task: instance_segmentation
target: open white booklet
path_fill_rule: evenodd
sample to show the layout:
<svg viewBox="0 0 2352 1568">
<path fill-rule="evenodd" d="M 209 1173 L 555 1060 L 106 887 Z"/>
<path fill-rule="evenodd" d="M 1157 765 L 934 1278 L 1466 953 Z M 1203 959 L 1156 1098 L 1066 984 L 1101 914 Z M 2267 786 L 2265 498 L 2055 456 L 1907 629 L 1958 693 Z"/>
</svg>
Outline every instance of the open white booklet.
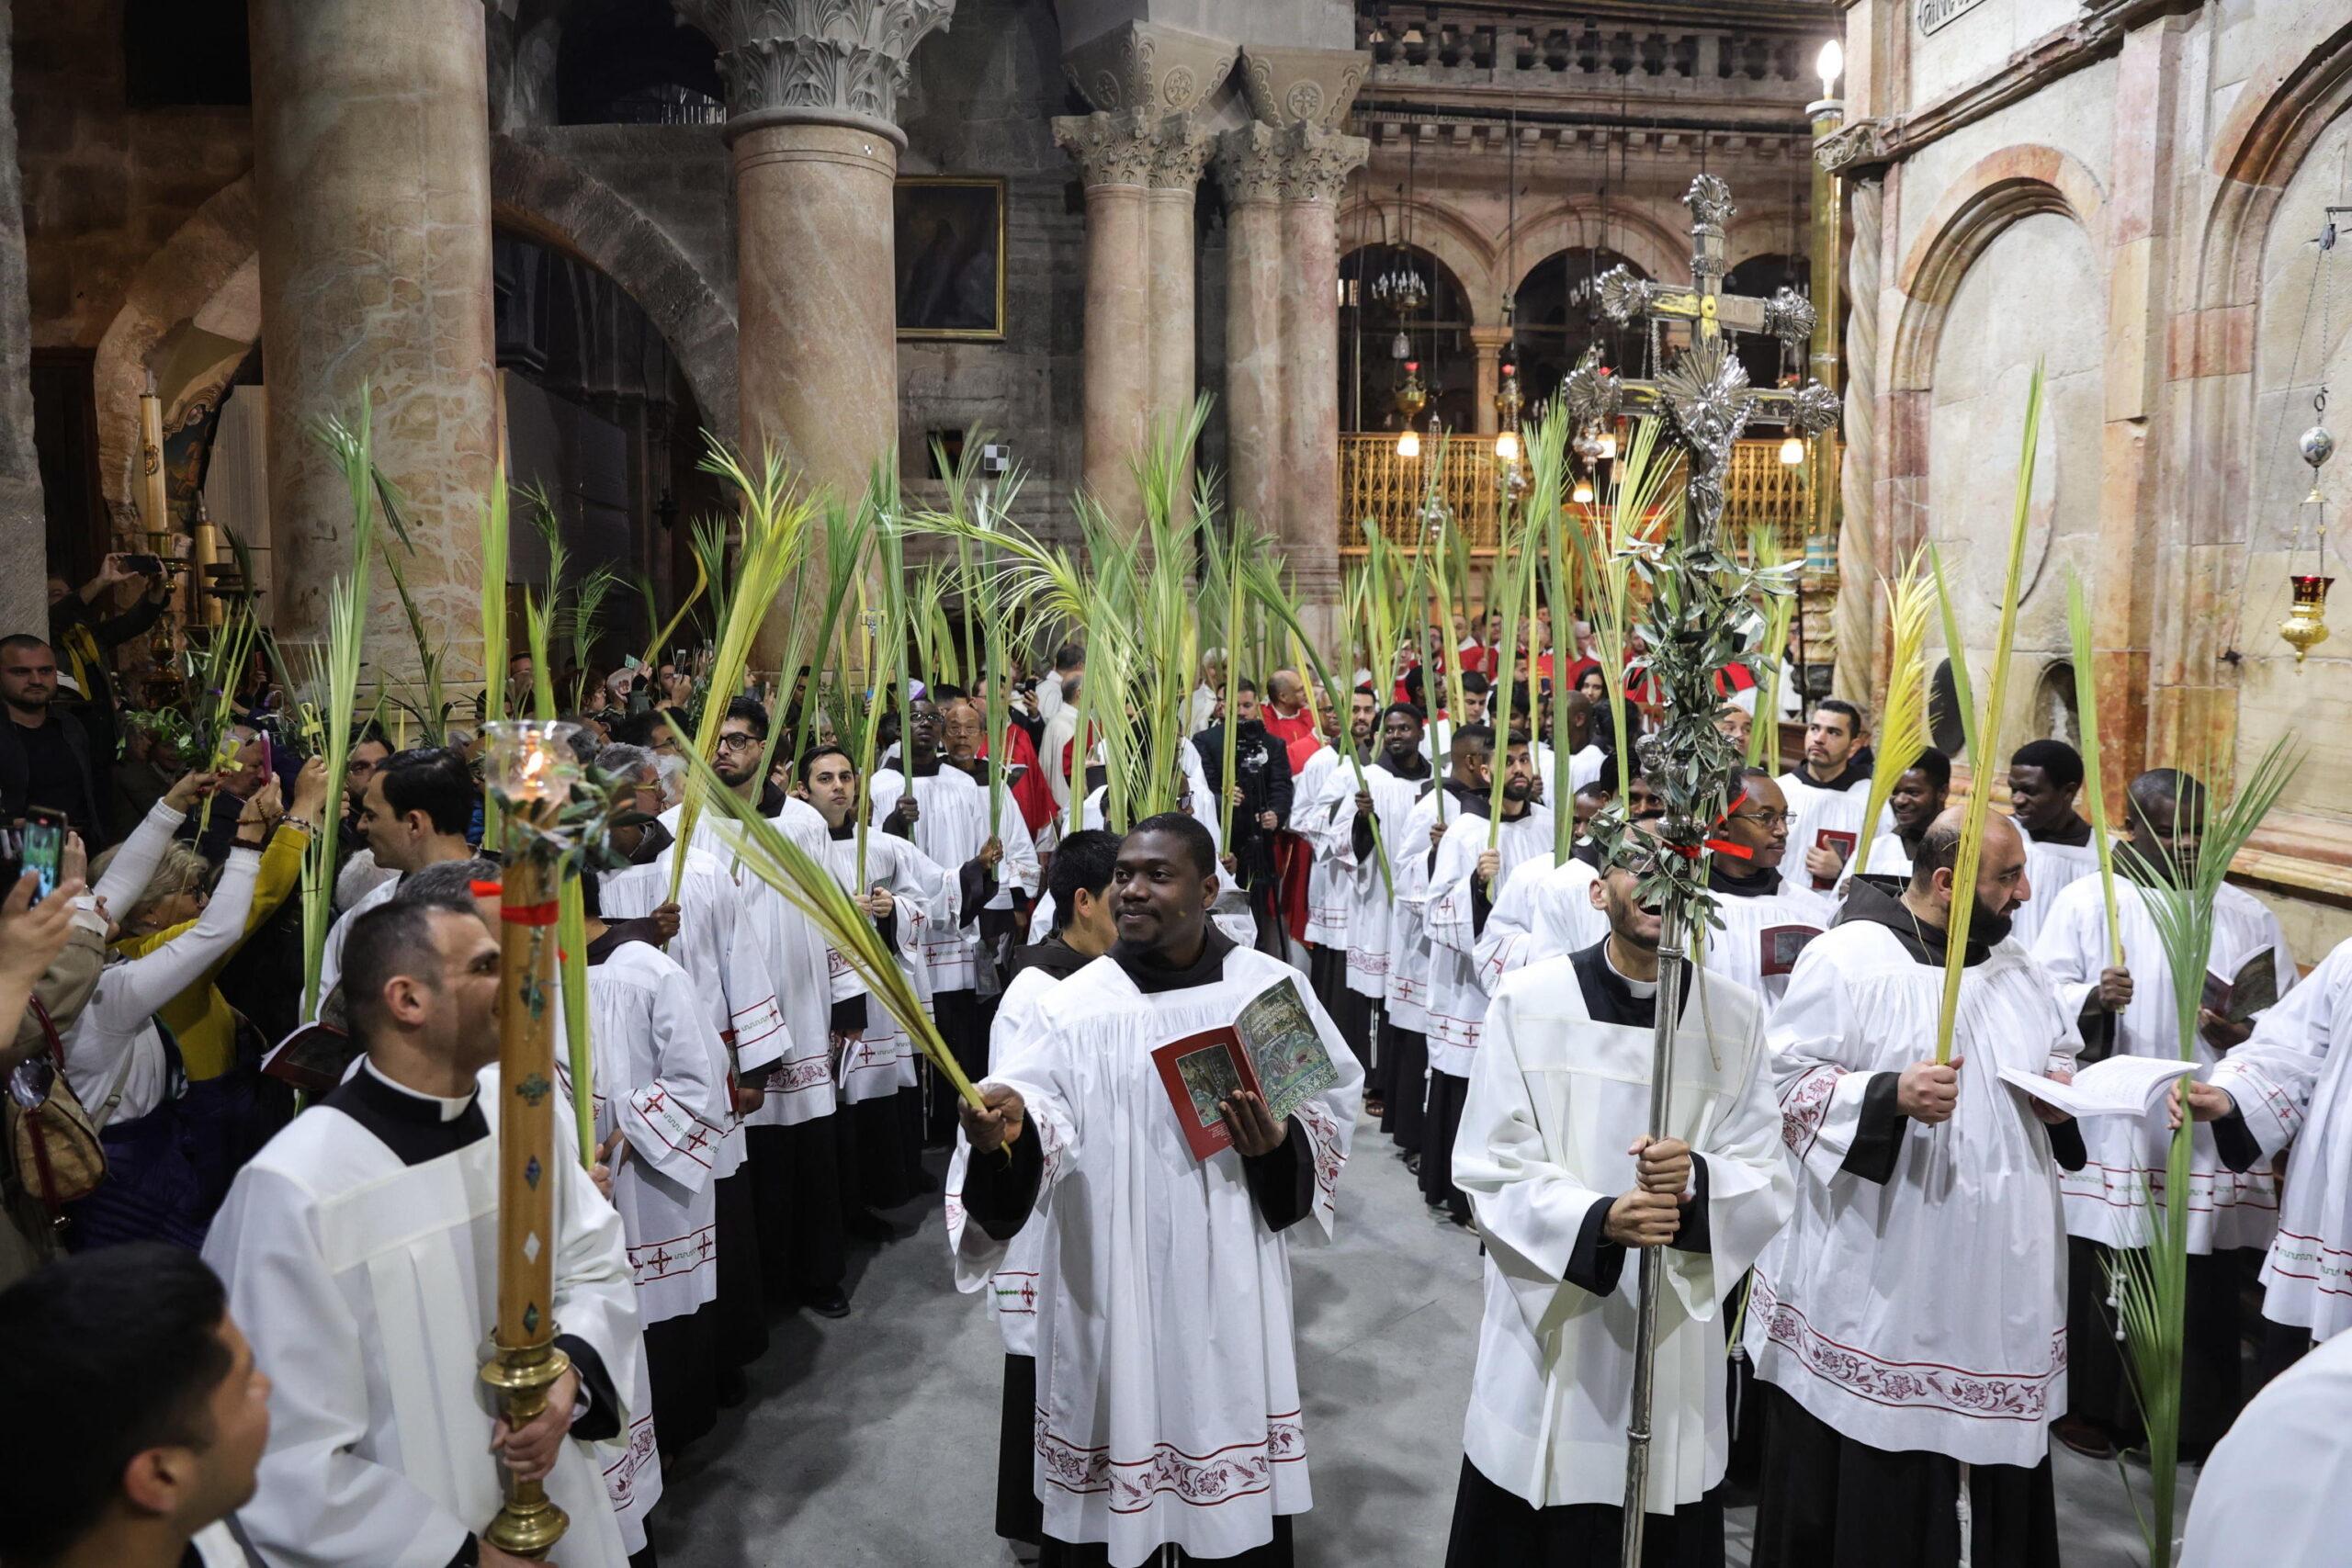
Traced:
<svg viewBox="0 0 2352 1568">
<path fill-rule="evenodd" d="M 2193 1073 L 2195 1063 L 2175 1059 L 2114 1055 L 2079 1070 L 2070 1084 L 2013 1067 L 2000 1069 L 1999 1077 L 2029 1095 L 2075 1116 L 2144 1115 L 2160 1104 L 2171 1082 Z"/>
</svg>

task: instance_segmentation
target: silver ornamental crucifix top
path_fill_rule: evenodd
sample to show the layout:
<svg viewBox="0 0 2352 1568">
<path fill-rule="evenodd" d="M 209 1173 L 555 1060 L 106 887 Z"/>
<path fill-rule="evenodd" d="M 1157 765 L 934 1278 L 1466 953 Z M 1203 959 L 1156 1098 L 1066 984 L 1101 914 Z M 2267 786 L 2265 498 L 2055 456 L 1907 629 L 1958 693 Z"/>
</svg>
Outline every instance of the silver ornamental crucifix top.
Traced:
<svg viewBox="0 0 2352 1568">
<path fill-rule="evenodd" d="M 1602 275 L 1598 283 L 1600 308 L 1615 322 L 1679 321 L 1690 323 L 1692 345 L 1653 382 L 1628 378 L 1600 367 L 1596 350 L 1589 350 L 1563 385 L 1562 397 L 1575 420 L 1613 419 L 1622 413 L 1661 413 L 1675 444 L 1687 454 L 1685 536 L 1694 543 L 1713 540 L 1724 509 L 1724 479 L 1735 443 L 1752 417 L 1773 414 L 1811 436 L 1836 423 L 1839 402 L 1831 389 L 1810 378 L 1792 389 L 1752 388 L 1731 343 L 1737 333 L 1766 333 L 1795 349 L 1811 338 L 1816 318 L 1811 301 L 1785 286 L 1768 299 L 1726 294 L 1722 289 L 1725 225 L 1735 210 L 1724 181 L 1704 173 L 1694 179 L 1684 197 L 1692 216 L 1691 288 L 1637 278 L 1622 265 Z"/>
</svg>

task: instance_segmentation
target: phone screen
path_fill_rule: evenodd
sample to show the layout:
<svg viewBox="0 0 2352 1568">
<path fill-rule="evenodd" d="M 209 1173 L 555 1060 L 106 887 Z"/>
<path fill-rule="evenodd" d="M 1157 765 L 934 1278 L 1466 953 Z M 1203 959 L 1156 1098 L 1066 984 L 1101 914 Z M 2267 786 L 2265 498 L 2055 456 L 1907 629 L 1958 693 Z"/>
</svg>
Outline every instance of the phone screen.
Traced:
<svg viewBox="0 0 2352 1568">
<path fill-rule="evenodd" d="M 33 902 L 37 903 L 51 895 L 58 886 L 62 850 L 67 829 L 67 819 L 62 812 L 31 805 L 27 809 L 22 849 L 22 866 L 39 874 Z"/>
</svg>

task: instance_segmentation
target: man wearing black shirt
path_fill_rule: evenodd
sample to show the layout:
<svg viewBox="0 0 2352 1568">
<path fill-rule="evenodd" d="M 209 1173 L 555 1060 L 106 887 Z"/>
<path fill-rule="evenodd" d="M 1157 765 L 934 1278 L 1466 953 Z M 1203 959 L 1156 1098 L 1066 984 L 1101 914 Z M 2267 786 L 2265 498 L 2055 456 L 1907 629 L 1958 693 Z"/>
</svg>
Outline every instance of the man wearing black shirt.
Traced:
<svg viewBox="0 0 2352 1568">
<path fill-rule="evenodd" d="M 0 815 L 11 822 L 22 817 L 30 803 L 65 812 L 92 852 L 109 842 L 98 810 L 88 739 L 73 716 L 52 706 L 58 691 L 58 669 L 51 646 L 36 637 L 20 635 L 0 639 L 0 706 L 5 706 L 7 722 L 0 725 Z"/>
</svg>

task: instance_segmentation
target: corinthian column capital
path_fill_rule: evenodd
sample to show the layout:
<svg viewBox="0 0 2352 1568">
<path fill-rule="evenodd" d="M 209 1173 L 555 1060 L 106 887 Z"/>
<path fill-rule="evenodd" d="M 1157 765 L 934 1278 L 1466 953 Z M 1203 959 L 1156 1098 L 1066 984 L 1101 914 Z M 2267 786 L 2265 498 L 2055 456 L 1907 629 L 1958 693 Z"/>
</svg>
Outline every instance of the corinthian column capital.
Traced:
<svg viewBox="0 0 2352 1568">
<path fill-rule="evenodd" d="M 1141 110 L 1059 117 L 1052 121 L 1056 142 L 1080 164 L 1083 184 L 1090 188 L 1111 186 L 1130 186 L 1161 189 L 1190 189 L 1196 185 L 1210 152 L 1213 136 L 1186 112 L 1155 117 Z"/>
<path fill-rule="evenodd" d="M 707 34 L 719 49 L 718 64 L 730 116 L 729 135 L 764 124 L 807 122 L 847 124 L 875 130 L 903 146 L 904 139 L 896 123 L 899 96 L 910 79 L 911 52 L 925 36 L 950 24 L 956 0 L 673 0 L 679 17 Z"/>
<path fill-rule="evenodd" d="M 1217 137 L 1215 156 L 1216 175 L 1229 204 L 1273 203 L 1282 197 L 1283 183 L 1283 155 L 1279 135 L 1272 126 L 1254 121 L 1222 133 Z"/>
<path fill-rule="evenodd" d="M 1284 127 L 1277 135 L 1283 148 L 1283 194 L 1286 200 L 1336 205 L 1349 175 L 1367 160 L 1370 143 L 1366 138 L 1349 135 L 1311 123 L 1300 122 Z"/>
</svg>

